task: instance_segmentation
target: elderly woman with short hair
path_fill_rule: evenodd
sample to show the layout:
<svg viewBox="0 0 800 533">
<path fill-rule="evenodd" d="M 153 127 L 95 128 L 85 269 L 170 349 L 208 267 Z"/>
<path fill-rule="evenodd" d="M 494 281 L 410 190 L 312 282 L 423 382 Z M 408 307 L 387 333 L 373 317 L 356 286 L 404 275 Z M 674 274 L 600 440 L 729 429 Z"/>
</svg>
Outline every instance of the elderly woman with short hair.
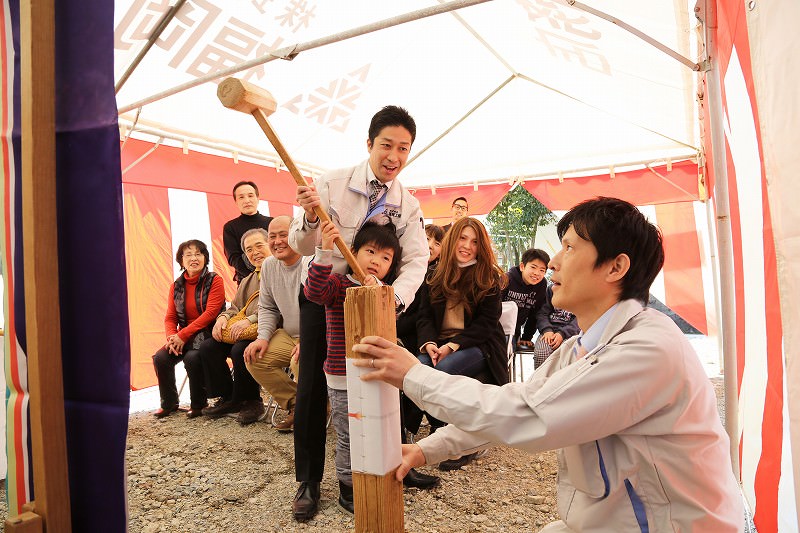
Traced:
<svg viewBox="0 0 800 533">
<path fill-rule="evenodd" d="M 162 418 L 178 410 L 179 398 L 176 385 L 175 368 L 178 362 L 183 361 L 189 381 L 191 405 L 187 415 L 190 419 L 199 415 L 207 403 L 204 373 L 197 349 L 204 338 L 210 337 L 214 320 L 225 307 L 224 281 L 216 273 L 208 271 L 209 253 L 205 244 L 199 240 L 193 239 L 180 244 L 176 253 L 176 260 L 183 271 L 170 287 L 165 322 L 166 344 L 153 355 L 153 362 L 158 380 L 161 408 L 153 414 L 158 418 Z"/>
</svg>

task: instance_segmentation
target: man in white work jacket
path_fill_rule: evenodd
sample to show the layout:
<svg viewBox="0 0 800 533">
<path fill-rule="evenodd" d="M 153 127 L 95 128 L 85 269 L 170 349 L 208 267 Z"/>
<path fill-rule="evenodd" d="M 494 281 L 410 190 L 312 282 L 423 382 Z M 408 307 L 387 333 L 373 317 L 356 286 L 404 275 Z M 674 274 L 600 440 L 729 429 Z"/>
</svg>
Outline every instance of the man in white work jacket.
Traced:
<svg viewBox="0 0 800 533">
<path fill-rule="evenodd" d="M 730 465 L 729 440 L 720 423 L 714 391 L 693 349 L 674 323 L 656 310 L 644 307 L 651 284 L 665 261 L 661 234 L 632 204 L 612 198 L 598 198 L 581 203 L 568 212 L 557 225 L 562 247 L 551 261 L 554 306 L 574 312 L 582 333 L 564 342 L 526 383 L 512 383 L 500 387 L 446 374 L 421 364 L 404 350 L 379 337 L 367 337 L 353 349 L 366 357 L 357 364 L 376 369 L 362 379 L 381 379 L 402 388 L 407 396 L 432 415 L 451 424 L 415 444 L 404 446 L 398 478 L 413 467 L 461 456 L 499 443 L 536 453 L 557 448 L 559 455 L 558 510 L 561 519 L 544 527 L 544 532 L 742 531 L 744 519 L 742 497 Z"/>
</svg>

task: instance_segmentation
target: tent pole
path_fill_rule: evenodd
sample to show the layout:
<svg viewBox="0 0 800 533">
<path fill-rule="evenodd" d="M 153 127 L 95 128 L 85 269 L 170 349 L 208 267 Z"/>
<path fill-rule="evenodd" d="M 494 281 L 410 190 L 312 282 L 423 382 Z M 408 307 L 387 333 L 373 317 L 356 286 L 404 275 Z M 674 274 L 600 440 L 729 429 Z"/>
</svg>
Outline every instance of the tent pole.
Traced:
<svg viewBox="0 0 800 533">
<path fill-rule="evenodd" d="M 730 441 L 730 451 L 732 468 L 737 481 L 741 481 L 739 462 L 739 430 L 738 417 L 739 410 L 738 393 L 736 328 L 736 301 L 735 296 L 733 252 L 726 151 L 719 65 L 717 58 L 716 31 L 717 25 L 715 0 L 704 0 L 697 5 L 702 7 L 702 11 L 696 10 L 699 18 L 704 24 L 705 45 L 708 68 L 706 72 L 707 97 L 711 126 L 711 139 L 713 166 L 715 174 L 714 193 L 716 211 L 717 231 L 718 259 L 720 267 L 720 303 L 724 312 L 720 326 L 720 331 L 723 340 L 724 370 L 725 424 Z"/>
<path fill-rule="evenodd" d="M 285 47 L 225 69 L 219 70 L 125 106 L 118 109 L 118 115 L 214 80 L 225 78 L 259 65 L 278 59 L 291 60 L 302 52 L 402 24 L 463 8 L 484 3 L 491 0 L 455 0 L 444 4 L 425 8 L 394 17 L 314 40 Z"/>
<path fill-rule="evenodd" d="M 718 257 L 718 247 L 714 215 L 712 201 L 705 201 L 706 221 L 708 232 L 709 244 L 711 259 L 710 263 L 712 271 L 714 301 L 714 305 L 716 324 L 716 331 L 714 332 L 717 338 L 718 362 L 721 373 L 724 373 L 725 366 L 724 355 L 723 337 L 720 332 L 722 321 L 722 309 L 720 303 L 720 283 Z"/>
<path fill-rule="evenodd" d="M 178 0 L 178 2 L 169 9 L 160 20 L 156 27 L 151 34 L 143 47 L 122 75 L 115 85 L 115 94 L 118 94 L 120 90 L 127 80 L 137 67 L 154 44 L 183 5 L 186 0 Z"/>
</svg>

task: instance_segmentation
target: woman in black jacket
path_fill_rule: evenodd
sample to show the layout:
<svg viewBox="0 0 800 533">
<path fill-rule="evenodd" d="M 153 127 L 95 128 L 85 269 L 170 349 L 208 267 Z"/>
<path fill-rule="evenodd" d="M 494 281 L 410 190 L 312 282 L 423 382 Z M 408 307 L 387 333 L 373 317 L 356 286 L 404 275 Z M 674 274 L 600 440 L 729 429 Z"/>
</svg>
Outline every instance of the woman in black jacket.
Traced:
<svg viewBox="0 0 800 533">
<path fill-rule="evenodd" d="M 482 223 L 475 219 L 466 217 L 454 223 L 444 239 L 439 264 L 431 277 L 423 286 L 417 323 L 419 358 L 422 363 L 450 374 L 464 375 L 501 386 L 509 381 L 507 356 L 504 334 L 499 321 L 502 312 L 501 292 L 507 282 L 507 276 L 497 264 L 489 237 Z M 440 470 L 456 470 L 472 461 L 477 454 L 469 454 L 456 459 L 445 461 L 439 464 Z M 428 416 L 432 431 L 443 424 L 439 421 Z"/>
<path fill-rule="evenodd" d="M 484 378 L 483 381 L 501 385 L 509 381 L 504 333 L 499 322 L 501 314 L 501 291 L 507 281 L 506 275 L 497 264 L 488 234 L 482 223 L 475 219 L 465 217 L 455 223 L 445 237 L 438 267 L 427 283 L 427 290 L 422 291 L 417 327 L 420 359 L 423 363 L 448 373 Z"/>
</svg>

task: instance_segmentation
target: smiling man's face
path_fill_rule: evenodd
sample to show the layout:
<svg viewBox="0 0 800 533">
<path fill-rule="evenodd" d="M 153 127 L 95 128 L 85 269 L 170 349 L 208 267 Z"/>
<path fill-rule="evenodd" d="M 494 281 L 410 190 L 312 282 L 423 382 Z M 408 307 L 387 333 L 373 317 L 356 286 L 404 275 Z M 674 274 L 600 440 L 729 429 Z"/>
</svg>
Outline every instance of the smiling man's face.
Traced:
<svg viewBox="0 0 800 533">
<path fill-rule="evenodd" d="M 395 179 L 407 161 L 410 152 L 412 141 L 411 133 L 405 128 L 401 126 L 386 126 L 378 133 L 373 142 L 367 141 L 369 156 L 369 165 L 378 180 L 386 185 Z"/>
</svg>

